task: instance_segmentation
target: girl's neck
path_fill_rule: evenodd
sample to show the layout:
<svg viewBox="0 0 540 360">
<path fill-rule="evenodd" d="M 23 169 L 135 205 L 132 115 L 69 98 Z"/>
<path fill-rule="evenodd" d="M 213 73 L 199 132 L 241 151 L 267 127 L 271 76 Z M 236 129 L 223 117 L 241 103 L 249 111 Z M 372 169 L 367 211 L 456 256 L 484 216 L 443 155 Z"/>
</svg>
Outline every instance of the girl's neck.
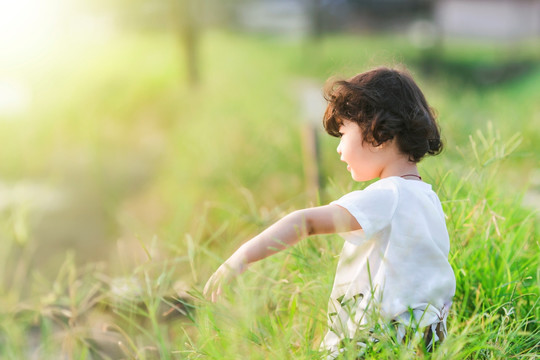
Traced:
<svg viewBox="0 0 540 360">
<path fill-rule="evenodd" d="M 418 171 L 417 164 L 407 160 L 409 159 L 404 159 L 404 161 L 398 161 L 388 164 L 382 171 L 380 177 L 381 179 L 387 177 L 396 176 L 412 180 L 421 180 L 421 178 Z"/>
</svg>

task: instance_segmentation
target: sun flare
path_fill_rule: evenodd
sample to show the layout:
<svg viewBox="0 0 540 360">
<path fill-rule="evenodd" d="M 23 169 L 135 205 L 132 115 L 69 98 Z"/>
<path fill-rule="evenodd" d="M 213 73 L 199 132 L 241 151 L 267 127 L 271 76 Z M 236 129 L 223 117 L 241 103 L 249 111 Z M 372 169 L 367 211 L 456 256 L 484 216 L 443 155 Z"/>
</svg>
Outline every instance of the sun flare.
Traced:
<svg viewBox="0 0 540 360">
<path fill-rule="evenodd" d="M 0 35 L 1 59 L 4 63 L 23 62 L 41 52 L 57 39 L 62 34 L 65 32 L 67 22 L 69 19 L 69 7 L 65 1 L 61 0 L 0 0 Z"/>
</svg>

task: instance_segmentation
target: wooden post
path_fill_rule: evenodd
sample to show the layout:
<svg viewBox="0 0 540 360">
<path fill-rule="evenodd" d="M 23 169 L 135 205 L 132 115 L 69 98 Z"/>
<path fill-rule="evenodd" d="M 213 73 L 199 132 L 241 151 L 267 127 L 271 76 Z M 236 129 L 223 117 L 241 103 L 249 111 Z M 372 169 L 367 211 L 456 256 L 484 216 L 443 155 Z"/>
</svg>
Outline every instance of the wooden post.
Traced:
<svg viewBox="0 0 540 360">
<path fill-rule="evenodd" d="M 198 53 L 199 33 L 199 25 L 198 16 L 200 16 L 196 8 L 197 4 L 197 0 L 170 0 L 172 20 L 174 28 L 178 31 L 181 45 L 185 51 L 186 68 L 188 81 L 191 86 L 196 86 L 199 82 L 200 77 L 197 57 Z"/>
<path fill-rule="evenodd" d="M 198 30 L 198 22 L 196 17 L 200 15 L 194 9 L 196 3 L 192 0 L 188 0 L 184 2 L 185 9 L 182 27 L 182 32 L 183 42 L 186 54 L 186 62 L 189 82 L 191 86 L 196 86 L 199 82 L 199 73 L 197 53 L 198 51 L 198 39 L 199 35 Z"/>
<path fill-rule="evenodd" d="M 304 173 L 306 184 L 306 190 L 310 200 L 318 205 L 319 195 L 319 191 L 322 184 L 322 180 L 320 168 L 320 156 L 318 138 L 318 131 L 321 127 L 322 119 L 326 105 L 321 91 L 321 87 L 309 81 L 301 81 L 299 88 L 299 92 L 301 105 L 302 115 L 301 133 Z"/>
<path fill-rule="evenodd" d="M 321 186 L 321 179 L 319 165 L 320 157 L 319 159 L 318 141 L 317 132 L 313 124 L 308 122 L 303 122 L 301 130 L 302 144 L 303 156 L 304 176 L 306 180 L 306 190 L 311 201 L 317 200 L 319 195 L 319 190 Z"/>
</svg>

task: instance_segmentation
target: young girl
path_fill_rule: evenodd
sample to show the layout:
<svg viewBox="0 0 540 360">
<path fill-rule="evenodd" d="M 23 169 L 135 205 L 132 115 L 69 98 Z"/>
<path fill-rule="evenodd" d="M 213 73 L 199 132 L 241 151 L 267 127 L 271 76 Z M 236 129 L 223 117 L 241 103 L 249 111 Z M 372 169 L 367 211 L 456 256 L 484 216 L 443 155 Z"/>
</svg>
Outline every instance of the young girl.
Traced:
<svg viewBox="0 0 540 360">
<path fill-rule="evenodd" d="M 214 302 L 221 293 L 223 283 L 244 272 L 248 264 L 258 261 L 286 248 L 311 235 L 341 233 L 345 241 L 337 268 L 328 310 L 329 328 L 321 346 L 330 352 L 329 358 L 336 358 L 342 351 L 346 342 L 361 340 L 361 335 L 375 328 L 394 329 L 398 340 L 403 341 L 407 336 L 423 334 L 427 350 L 431 349 L 434 342 L 443 340 L 446 335 L 446 320 L 455 290 L 455 276 L 448 261 L 449 238 L 440 201 L 429 184 L 423 182 L 416 165 L 425 154 L 438 154 L 442 148 L 439 131 L 434 114 L 417 85 L 405 71 L 386 68 L 376 68 L 344 81 L 334 81 L 324 89 L 328 105 L 322 121 L 328 134 L 341 138 L 337 151 L 355 181 L 379 180 L 360 191 L 353 191 L 328 205 L 295 211 L 280 220 L 241 246 L 208 280 L 204 292 Z"/>
</svg>

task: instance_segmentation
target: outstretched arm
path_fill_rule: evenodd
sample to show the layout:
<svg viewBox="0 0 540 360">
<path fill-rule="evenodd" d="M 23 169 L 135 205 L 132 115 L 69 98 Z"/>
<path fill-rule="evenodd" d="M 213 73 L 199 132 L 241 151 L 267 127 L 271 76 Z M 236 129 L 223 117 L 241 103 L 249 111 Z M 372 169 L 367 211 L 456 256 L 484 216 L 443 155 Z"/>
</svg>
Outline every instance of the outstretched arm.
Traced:
<svg viewBox="0 0 540 360">
<path fill-rule="evenodd" d="M 265 258 L 295 244 L 301 240 L 311 235 L 353 231 L 362 229 L 355 218 L 345 209 L 337 205 L 328 205 L 295 211 L 284 217 L 244 244 L 223 264 L 217 270 L 208 281 L 204 289 L 204 294 L 210 297 L 212 301 L 216 301 L 221 292 L 221 284 L 244 272 L 249 264 Z"/>
</svg>

